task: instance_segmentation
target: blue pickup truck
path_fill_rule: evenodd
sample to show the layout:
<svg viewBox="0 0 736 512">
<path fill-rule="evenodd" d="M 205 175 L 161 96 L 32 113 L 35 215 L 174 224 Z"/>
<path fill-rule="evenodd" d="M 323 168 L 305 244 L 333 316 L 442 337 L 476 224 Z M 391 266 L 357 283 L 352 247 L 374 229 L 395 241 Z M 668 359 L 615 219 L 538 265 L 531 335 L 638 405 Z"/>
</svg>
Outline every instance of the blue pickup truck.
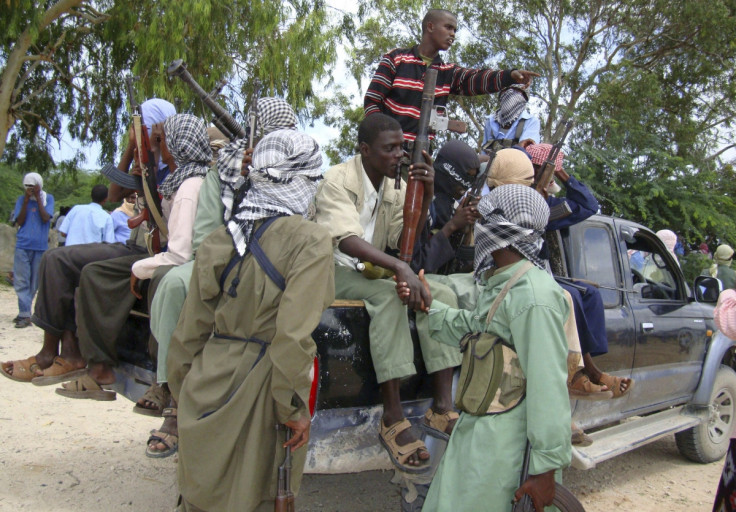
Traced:
<svg viewBox="0 0 736 512">
<path fill-rule="evenodd" d="M 682 454 L 691 460 L 708 463 L 725 455 L 736 412 L 735 342 L 715 330 L 712 311 L 722 284 L 716 279 L 701 276 L 692 284 L 686 283 L 677 262 L 651 230 L 627 220 L 597 215 L 575 226 L 546 234 L 554 274 L 596 282 L 603 297 L 610 352 L 595 359 L 602 371 L 636 379 L 635 388 L 622 398 L 598 401 L 572 401 L 573 420 L 595 440 L 591 446 L 573 449 L 573 466 L 582 469 L 592 468 L 598 463 L 672 433 Z M 381 402 L 370 355 L 368 339 L 369 318 L 361 301 L 337 301 L 326 311 L 313 335 L 318 347 L 319 385 L 306 471 L 317 473 L 339 473 L 392 467 L 377 438 Z M 118 391 L 135 400 L 153 377 L 151 361 L 145 357 L 146 321 L 141 318 L 139 324 L 131 323 L 132 334 L 121 336 L 120 355 L 125 360 L 118 369 Z M 419 374 L 402 382 L 402 394 L 407 418 L 418 420 L 429 405 L 429 383 L 424 374 L 421 357 L 415 357 Z M 629 256 L 637 252 L 648 262 L 643 268 L 634 264 Z"/>
</svg>

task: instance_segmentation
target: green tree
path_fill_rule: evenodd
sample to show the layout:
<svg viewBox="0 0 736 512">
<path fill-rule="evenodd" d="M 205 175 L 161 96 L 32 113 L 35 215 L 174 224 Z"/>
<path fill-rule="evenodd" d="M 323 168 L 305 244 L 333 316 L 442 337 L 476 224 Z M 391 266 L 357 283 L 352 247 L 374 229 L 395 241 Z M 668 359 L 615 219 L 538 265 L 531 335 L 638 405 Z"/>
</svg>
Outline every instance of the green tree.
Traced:
<svg viewBox="0 0 736 512">
<path fill-rule="evenodd" d="M 706 2 L 670 2 L 662 0 L 512 0 L 504 3 L 458 2 L 442 3 L 418 0 L 363 0 L 358 14 L 360 22 L 351 46 L 351 71 L 363 92 L 380 56 L 391 48 L 411 46 L 419 41 L 420 20 L 429 7 L 441 7 L 456 11 L 459 19 L 458 41 L 443 58 L 468 67 L 525 68 L 541 73 L 531 89 L 533 110 L 541 117 L 543 141 L 556 141 L 566 118 L 574 119 L 576 125 L 567 143 L 568 168 L 585 180 L 602 202 L 604 212 L 638 220 L 657 229 L 670 226 L 690 241 L 710 235 L 724 238 L 734 231 L 733 162 L 722 160 L 734 146 L 732 125 L 736 109 L 736 44 L 731 36 L 736 30 L 736 2 L 729 0 Z M 450 114 L 470 121 L 470 138 L 479 142 L 485 117 L 496 109 L 496 98 L 487 97 L 457 98 L 450 102 Z M 349 119 L 331 119 L 344 136 L 351 133 Z M 343 140 L 332 144 L 335 149 L 348 147 Z"/>
<path fill-rule="evenodd" d="M 47 145 L 61 137 L 65 124 L 70 136 L 80 143 L 101 142 L 103 160 L 111 160 L 116 151 L 117 139 L 127 121 L 123 80 L 130 71 L 139 77 L 138 88 L 141 95 L 181 100 L 182 110 L 190 110 L 197 104 L 193 95 L 181 82 L 168 79 L 164 70 L 173 59 L 185 59 L 193 76 L 209 91 L 223 77 L 235 85 L 227 93 L 237 106 L 252 96 L 256 80 L 261 84 L 261 94 L 282 94 L 301 114 L 308 111 L 313 96 L 312 79 L 328 74 L 335 59 L 335 40 L 339 24 L 344 21 L 329 12 L 321 0 L 272 0 L 219 2 L 214 0 L 48 0 L 37 2 L 26 0 L 0 1 L 0 30 L 3 34 L 0 47 L 0 156 L 8 140 L 6 160 L 13 161 L 22 156 L 28 165 L 44 171 L 51 165 Z"/>
</svg>

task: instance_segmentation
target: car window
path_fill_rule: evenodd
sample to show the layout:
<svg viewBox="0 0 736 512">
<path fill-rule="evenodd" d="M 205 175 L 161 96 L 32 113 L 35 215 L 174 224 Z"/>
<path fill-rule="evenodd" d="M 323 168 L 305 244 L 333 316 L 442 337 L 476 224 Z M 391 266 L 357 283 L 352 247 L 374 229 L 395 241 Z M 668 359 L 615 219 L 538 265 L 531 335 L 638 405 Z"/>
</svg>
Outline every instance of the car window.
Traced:
<svg viewBox="0 0 736 512">
<path fill-rule="evenodd" d="M 585 226 L 582 236 L 582 244 L 583 252 L 580 261 L 580 267 L 575 270 L 574 275 L 602 285 L 599 289 L 603 302 L 606 307 L 618 306 L 620 299 L 620 294 L 616 289 L 620 287 L 617 277 L 617 267 L 615 257 L 616 253 L 609 230 L 604 226 L 593 226 Z"/>
<path fill-rule="evenodd" d="M 666 251 L 653 241 L 647 233 L 640 232 L 636 234 L 633 242 L 627 242 L 627 252 L 634 291 L 640 294 L 642 299 L 673 300 L 683 300 L 683 292 L 676 278 L 677 274 L 673 267 L 672 258 L 666 255 Z"/>
</svg>

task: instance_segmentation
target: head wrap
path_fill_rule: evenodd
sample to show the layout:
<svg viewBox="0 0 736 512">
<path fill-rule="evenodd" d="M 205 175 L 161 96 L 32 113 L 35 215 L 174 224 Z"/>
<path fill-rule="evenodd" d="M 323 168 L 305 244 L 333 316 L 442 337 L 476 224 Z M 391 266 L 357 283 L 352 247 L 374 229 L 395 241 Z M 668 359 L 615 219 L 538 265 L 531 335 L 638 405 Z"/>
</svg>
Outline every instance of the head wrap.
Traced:
<svg viewBox="0 0 736 512">
<path fill-rule="evenodd" d="M 260 136 L 264 136 L 277 130 L 289 128 L 295 128 L 297 124 L 297 118 L 292 108 L 284 99 L 276 97 L 267 97 L 258 99 L 257 104 L 257 128 Z"/>
<path fill-rule="evenodd" d="M 493 266 L 492 252 L 511 246 L 538 267 L 544 268 L 544 260 L 538 256 L 544 242 L 542 236 L 545 231 L 549 216 L 549 208 L 543 197 L 531 187 L 522 185 L 506 185 L 494 189 L 479 202 L 478 210 L 481 215 L 475 226 L 475 246 L 474 277 L 479 282 L 484 273 Z"/>
<path fill-rule="evenodd" d="M 150 136 L 150 131 L 153 125 L 164 122 L 166 119 L 176 114 L 176 110 L 173 104 L 163 99 L 154 98 L 146 101 L 141 104 L 142 123 L 148 128 Z M 167 166 L 161 159 L 158 164 L 159 170 Z"/>
<path fill-rule="evenodd" d="M 212 158 L 212 152 L 210 146 L 210 140 L 206 130 L 206 126 L 203 120 L 190 114 L 178 114 L 167 119 L 164 123 L 164 129 L 166 144 L 168 149 L 175 161 L 177 168 L 174 172 L 169 174 L 159 188 L 161 195 L 168 199 L 174 194 L 185 180 L 191 177 L 205 176 Z"/>
<path fill-rule="evenodd" d="M 273 132 L 263 138 L 256 147 L 253 156 L 253 167 L 249 174 L 251 186 L 240 205 L 233 205 L 233 192 L 225 187 L 222 198 L 227 212 L 232 212 L 231 218 L 226 215 L 227 230 L 233 238 L 234 247 L 241 256 L 245 254 L 252 235 L 255 221 L 279 215 L 301 215 L 306 218 L 315 195 L 318 181 L 322 178 L 321 166 L 322 162 L 321 152 L 317 143 L 311 136 L 293 130 L 286 129 Z"/>
<path fill-rule="evenodd" d="M 510 125 L 520 117 L 526 107 L 528 100 L 528 96 L 522 84 L 515 84 L 499 92 L 499 107 L 496 113 L 495 117 L 500 126 L 505 127 Z"/>
<path fill-rule="evenodd" d="M 250 142 L 245 138 L 235 140 L 219 150 L 217 164 L 221 182 L 221 190 L 222 200 L 225 205 L 224 220 L 229 221 L 232 214 L 231 208 L 236 191 L 249 186 L 249 177 L 244 178 L 241 174 L 244 154 Z M 258 100 L 258 122 L 262 130 L 266 130 L 270 133 L 277 130 L 288 129 L 296 130 L 296 117 L 292 109 L 283 99 L 266 97 Z"/>
<path fill-rule="evenodd" d="M 530 186 L 534 180 L 534 169 L 528 155 L 524 152 L 514 148 L 507 148 L 499 151 L 496 154 L 487 177 L 487 185 L 492 189 L 503 185 L 516 184 Z"/>
<path fill-rule="evenodd" d="M 532 144 L 526 147 L 526 151 L 531 157 L 532 163 L 535 165 L 542 166 L 546 161 L 553 147 L 551 144 L 543 143 L 538 144 Z M 563 169 L 562 163 L 565 155 L 562 151 L 559 151 L 555 160 L 555 171 L 559 171 Z"/>
<path fill-rule="evenodd" d="M 704 242 L 699 245 L 699 249 L 701 253 L 705 255 L 709 255 L 710 253 L 710 251 L 708 245 Z"/>
<path fill-rule="evenodd" d="M 668 251 L 674 255 L 674 249 L 677 242 L 677 235 L 672 231 L 668 229 L 664 229 L 656 232 L 656 235 L 661 239 Z"/>
<path fill-rule="evenodd" d="M 40 197 L 43 206 L 46 206 L 47 202 L 47 196 L 46 192 L 42 190 L 43 186 L 43 179 L 40 174 L 34 172 L 25 174 L 23 181 L 23 185 L 26 186 L 30 185 L 35 187 L 37 185 L 41 188 Z"/>
<path fill-rule="evenodd" d="M 736 291 L 732 289 L 725 289 L 719 296 L 717 305 L 713 313 L 715 322 L 718 329 L 724 334 L 731 339 L 736 339 Z"/>
<path fill-rule="evenodd" d="M 477 171 L 480 166 L 480 161 L 477 153 L 469 145 L 462 141 L 458 140 L 450 140 L 444 144 L 438 152 L 433 165 L 436 172 L 435 179 L 435 188 L 437 192 L 443 192 L 449 194 L 453 194 L 455 186 L 459 185 L 466 189 L 472 187 L 473 177 L 467 172 L 473 168 Z"/>
<path fill-rule="evenodd" d="M 732 249 L 729 245 L 723 244 L 718 246 L 713 256 L 713 263 L 710 267 L 709 272 L 712 277 L 717 277 L 718 270 L 718 266 L 721 265 L 730 266 L 731 264 L 734 253 L 734 249 Z"/>
<path fill-rule="evenodd" d="M 145 126 L 150 130 L 154 124 L 157 124 L 163 122 L 168 118 L 176 114 L 176 110 L 173 104 L 163 99 L 154 98 L 148 100 L 141 104 L 142 121 Z"/>
</svg>

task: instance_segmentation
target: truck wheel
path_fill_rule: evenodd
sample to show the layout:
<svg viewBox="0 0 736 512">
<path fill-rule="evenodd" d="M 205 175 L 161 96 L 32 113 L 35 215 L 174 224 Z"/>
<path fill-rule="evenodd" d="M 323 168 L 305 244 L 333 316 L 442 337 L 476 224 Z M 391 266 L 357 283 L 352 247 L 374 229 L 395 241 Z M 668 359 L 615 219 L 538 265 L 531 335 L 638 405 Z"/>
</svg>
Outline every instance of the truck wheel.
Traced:
<svg viewBox="0 0 736 512">
<path fill-rule="evenodd" d="M 556 482 L 555 495 L 552 505 L 558 508 L 560 512 L 585 512 L 583 505 L 577 499 L 568 489 Z M 402 512 L 417 512 L 421 511 L 423 505 L 427 495 L 429 484 L 425 485 L 416 485 L 417 489 L 418 495 L 412 503 L 407 503 L 405 499 L 407 489 L 402 487 L 402 495 L 401 508 Z"/>
<path fill-rule="evenodd" d="M 736 414 L 736 373 L 731 368 L 721 365 L 717 373 L 709 405 L 709 415 L 707 421 L 697 426 L 675 434 L 676 442 L 680 453 L 690 460 L 701 463 L 708 463 L 721 459 L 728 451 L 730 436 L 734 426 L 734 418 Z"/>
</svg>

